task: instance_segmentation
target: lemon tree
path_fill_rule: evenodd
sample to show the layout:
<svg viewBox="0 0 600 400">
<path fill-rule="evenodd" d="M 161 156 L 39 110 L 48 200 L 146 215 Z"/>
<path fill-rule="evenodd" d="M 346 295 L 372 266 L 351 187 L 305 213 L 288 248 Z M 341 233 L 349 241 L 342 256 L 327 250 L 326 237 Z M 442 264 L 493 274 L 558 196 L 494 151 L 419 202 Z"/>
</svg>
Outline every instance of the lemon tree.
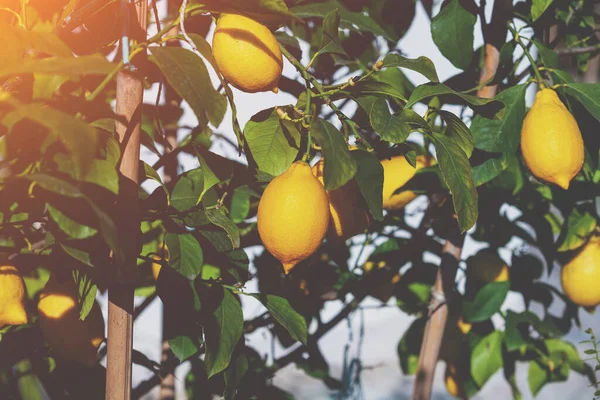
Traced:
<svg viewBox="0 0 600 400">
<path fill-rule="evenodd" d="M 133 362 L 150 372 L 147 379 L 136 375 L 131 397 L 141 399 L 182 363 L 189 367 L 185 379 L 186 397 L 282 399 L 307 396 L 283 390 L 277 379 L 291 363 L 304 375 L 323 382 L 335 398 L 358 398 L 363 391 L 362 343 L 370 338 L 355 331 L 349 336 L 343 374 L 330 367 L 332 351 L 320 340 L 337 327 L 353 326 L 354 318 L 387 306 L 412 317 L 409 325 L 389 323 L 398 340 L 381 354 L 397 354 L 399 371 L 414 379 L 413 398 L 429 399 L 435 367 L 442 368 L 447 393 L 460 399 L 489 394 L 491 377 L 501 374 L 516 400 L 528 395 L 546 398 L 573 373 L 597 386 L 597 375 L 572 334 L 593 324 L 600 298 L 600 140 L 600 109 L 598 11 L 592 1 L 523 0 L 426 1 L 366 0 L 149 0 L 148 35 L 131 22 L 135 8 L 117 0 L 8 0 L 0 6 L 3 50 L 0 68 L 0 398 L 102 399 L 106 393 L 106 320 L 100 307 L 131 247 L 137 255 L 128 283 L 135 287 L 137 318 L 150 303 L 161 302 L 164 316 L 163 359 L 140 352 L 134 342 Z M 146 90 L 141 108 L 136 111 L 141 123 L 140 188 L 134 187 L 118 170 L 126 148 L 115 133 L 115 125 L 128 123 L 114 106 L 124 72 L 143 81 Z M 412 30 L 424 26 L 439 55 L 408 42 Z M 268 335 L 275 349 L 266 354 L 255 346 L 256 333 Z M 250 101 L 259 111 L 248 119 L 237 112 Z M 138 193 L 137 205 L 118 203 L 124 192 Z M 138 217 L 133 232 L 123 227 L 123 218 Z M 321 311 L 335 305 L 340 311 L 332 316 Z"/>
</svg>

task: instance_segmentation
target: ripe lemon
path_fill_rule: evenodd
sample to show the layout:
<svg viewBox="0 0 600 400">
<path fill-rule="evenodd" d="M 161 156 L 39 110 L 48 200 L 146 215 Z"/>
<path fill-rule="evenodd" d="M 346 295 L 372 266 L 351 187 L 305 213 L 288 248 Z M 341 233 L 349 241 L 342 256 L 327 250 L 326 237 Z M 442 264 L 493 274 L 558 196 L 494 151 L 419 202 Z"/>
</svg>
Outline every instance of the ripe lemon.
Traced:
<svg viewBox="0 0 600 400">
<path fill-rule="evenodd" d="M 422 156 L 417 156 L 416 167 L 415 169 L 408 163 L 403 155 L 395 156 L 390 159 L 385 159 L 381 161 L 384 171 L 383 196 L 383 207 L 386 209 L 401 209 L 417 197 L 417 194 L 410 190 L 406 190 L 395 194 L 396 190 L 405 185 L 408 181 L 412 179 L 418 170 L 426 166 L 426 158 Z"/>
<path fill-rule="evenodd" d="M 52 275 L 40 296 L 40 300 L 38 304 L 39 322 L 42 333 L 53 354 L 68 360 L 78 362 L 86 366 L 91 367 L 97 363 L 97 350 L 104 338 L 104 320 L 99 305 L 95 302 L 90 312 L 84 321 L 80 321 L 80 311 L 77 303 L 78 289 L 72 280 L 60 282 Z"/>
<path fill-rule="evenodd" d="M 164 245 L 159 247 L 159 253 L 164 254 L 164 257 L 162 257 L 158 254 L 156 254 L 152 255 L 152 259 L 159 261 L 164 260 L 168 260 L 168 250 L 166 246 L 167 245 Z M 155 281 L 158 280 L 158 279 L 162 266 L 160 263 L 152 263 L 151 268 L 152 275 Z"/>
<path fill-rule="evenodd" d="M 464 321 L 463 315 L 458 318 L 457 325 L 458 329 L 462 332 L 463 335 L 467 335 L 471 330 L 472 328 L 472 324 L 468 322 Z"/>
<path fill-rule="evenodd" d="M 580 170 L 584 161 L 584 146 L 581 134 L 576 121 L 558 97 L 554 90 L 545 88 L 538 92 L 534 102 L 523 123 L 521 134 L 521 148 L 524 161 L 532 174 L 541 180 L 555 184 L 566 190 L 569 186 L 570 182 Z"/>
<path fill-rule="evenodd" d="M 23 279 L 16 268 L 11 265 L 0 266 L 0 329 L 9 325 L 20 325 L 28 323 L 28 317 L 26 309 L 26 303 L 27 295 Z"/>
<path fill-rule="evenodd" d="M 459 398 L 463 398 L 464 396 L 462 388 L 461 380 L 456 366 L 452 364 L 447 364 L 445 374 L 445 384 L 448 392 L 451 396 Z"/>
<path fill-rule="evenodd" d="M 212 44 L 213 56 L 223 76 L 235 87 L 243 91 L 252 93 L 266 91 L 278 92 L 278 83 L 282 73 L 283 65 L 282 54 L 275 36 L 267 27 L 245 16 L 233 14 L 221 14 L 217 22 Z"/>
<path fill-rule="evenodd" d="M 287 274 L 296 264 L 305 259 L 315 252 L 320 245 L 327 231 L 330 215 L 328 198 L 323 186 L 311 172 L 311 168 L 307 163 L 301 161 L 293 163 L 286 172 L 272 180 L 267 186 L 259 203 L 257 219 L 259 234 L 266 249 L 283 264 L 284 269 Z"/>
<path fill-rule="evenodd" d="M 485 284 L 493 282 L 503 282 L 509 280 L 509 269 L 505 262 L 500 257 L 493 253 L 484 251 L 480 251 L 475 255 L 471 257 L 467 260 L 467 280 L 474 280 L 482 284 Z"/>
<path fill-rule="evenodd" d="M 342 241 L 362 232 L 367 228 L 370 222 L 369 213 L 360 206 L 360 192 L 358 186 L 353 179 L 340 188 L 326 191 L 329 199 L 330 213 L 330 220 L 328 234 L 329 238 Z M 324 182 L 323 178 L 324 166 L 324 159 L 320 159 L 312 168 L 312 172 L 323 185 Z"/>
<path fill-rule="evenodd" d="M 600 237 L 592 237 L 579 253 L 562 269 L 561 280 L 564 293 L 576 304 L 589 308 L 593 308 L 600 304 Z"/>
</svg>

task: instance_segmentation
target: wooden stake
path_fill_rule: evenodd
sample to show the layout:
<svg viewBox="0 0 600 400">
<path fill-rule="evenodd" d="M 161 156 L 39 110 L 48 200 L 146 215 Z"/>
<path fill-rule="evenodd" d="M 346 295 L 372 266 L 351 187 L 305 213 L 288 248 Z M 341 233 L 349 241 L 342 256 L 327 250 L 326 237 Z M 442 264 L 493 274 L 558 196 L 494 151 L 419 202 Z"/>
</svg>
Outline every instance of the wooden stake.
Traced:
<svg viewBox="0 0 600 400">
<path fill-rule="evenodd" d="M 116 114 L 125 118 L 128 124 L 116 123 L 116 130 L 121 144 L 122 154 L 120 165 L 121 178 L 118 205 L 118 230 L 119 240 L 125 255 L 125 263 L 116 266 L 114 280 L 109 288 L 107 365 L 106 400 L 129 400 L 131 396 L 133 328 L 133 307 L 134 281 L 137 253 L 137 242 L 139 234 L 138 195 L 139 177 L 140 129 L 142 112 L 143 86 L 140 78 L 127 71 L 120 71 L 117 77 Z M 147 25 L 147 1 L 137 1 L 135 7 L 139 27 L 145 35 Z"/>
</svg>

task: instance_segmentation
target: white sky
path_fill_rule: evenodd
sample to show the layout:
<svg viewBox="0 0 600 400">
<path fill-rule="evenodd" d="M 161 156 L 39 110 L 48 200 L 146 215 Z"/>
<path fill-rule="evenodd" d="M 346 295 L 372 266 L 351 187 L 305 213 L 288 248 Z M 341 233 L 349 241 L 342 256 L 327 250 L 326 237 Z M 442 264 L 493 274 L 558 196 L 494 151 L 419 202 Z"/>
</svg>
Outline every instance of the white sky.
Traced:
<svg viewBox="0 0 600 400">
<path fill-rule="evenodd" d="M 364 399 L 409 399 L 413 378 L 405 376 L 401 372 L 395 347 L 413 319 L 395 307 L 363 310 L 365 337 L 362 350 L 363 365 L 370 368 L 362 373 L 363 395 Z M 459 72 L 450 62 L 443 57 L 431 39 L 428 18 L 420 2 L 417 2 L 417 12 L 411 27 L 398 46 L 409 57 L 427 56 L 433 61 L 442 81 Z M 340 379 L 342 374 L 345 346 L 350 345 L 350 357 L 356 355 L 361 316 L 357 311 L 347 323 L 341 323 L 319 341 L 320 348 L 330 366 L 331 376 Z M 136 321 L 134 333 L 134 348 L 156 361 L 160 360 L 162 305 L 157 299 Z M 298 399 L 327 399 L 332 395 L 321 381 L 309 377 L 292 364 L 277 373 L 273 381 L 275 385 L 292 393 Z M 234 89 L 239 121 L 242 127 L 258 111 L 277 105 L 294 104 L 295 100 L 291 95 L 281 92 L 277 95 L 270 93 L 247 94 Z M 591 399 L 593 390 L 587 387 L 587 380 L 572 372 L 567 382 L 547 385 L 537 397 L 545 399 Z M 510 388 L 499 371 L 484 387 L 475 399 L 511 399 Z M 258 331 L 247 336 L 247 344 L 271 359 L 271 338 L 267 332 Z M 444 366 L 439 363 L 434 386 L 434 399 L 449 399 L 443 381 Z M 520 364 L 517 368 L 517 381 L 525 399 L 532 399 L 527 382 L 527 364 Z M 243 297 L 245 319 L 249 319 L 261 313 L 262 307 L 259 303 Z M 502 308 L 517 311 L 524 310 L 520 295 L 510 293 Z M 590 326 L 600 333 L 600 324 L 597 312 L 594 316 L 581 312 L 583 330 Z M 185 375 L 189 368 L 185 363 L 177 369 L 177 385 L 178 398 L 186 398 L 183 390 Z M 337 313 L 344 305 L 339 301 L 327 303 L 321 317 L 326 321 Z M 231 127 L 231 117 L 229 109 L 223 123 L 217 130 L 235 140 Z M 230 157 L 236 157 L 227 144 L 218 142 L 210 149 L 216 153 Z M 149 377 L 150 373 L 142 367 L 134 366 L 134 386 Z M 463 259 L 474 253 L 481 245 L 468 238 L 463 253 Z M 191 157 L 183 157 L 179 160 L 185 170 L 197 167 L 197 161 Z M 187 109 L 182 120 L 183 125 L 195 125 L 196 121 L 192 112 Z M 581 332 L 574 330 L 567 338 L 575 343 L 588 338 Z M 407 76 L 416 84 L 425 83 L 425 78 L 414 72 L 406 71 Z M 293 78 L 299 75 L 286 60 L 283 75 Z M 558 268 L 554 268 L 553 276 L 544 279 L 556 285 L 559 281 Z M 141 155 L 149 164 L 157 160 L 155 156 L 143 150 Z M 419 199 L 408 206 L 409 212 L 423 206 L 423 199 Z M 480 29 L 476 27 L 475 49 L 482 44 Z M 154 102 L 155 89 L 147 92 L 146 102 Z M 256 291 L 256 282 L 251 282 L 245 287 L 248 292 Z M 286 354 L 284 349 L 275 347 L 275 358 Z M 378 305 L 379 301 L 368 298 L 363 305 Z M 159 393 L 154 389 L 145 399 L 156 399 Z M 100 300 L 106 317 L 106 298 L 101 296 Z M 556 301 L 552 308 L 555 313 L 563 307 Z M 511 252 L 507 250 L 501 254 L 508 260 Z M 515 247 L 520 243 L 510 242 L 510 249 Z M 349 341 L 350 327 L 353 334 L 353 340 Z M 207 40 L 212 41 L 212 32 Z M 306 55 L 303 64 L 308 62 Z"/>
</svg>

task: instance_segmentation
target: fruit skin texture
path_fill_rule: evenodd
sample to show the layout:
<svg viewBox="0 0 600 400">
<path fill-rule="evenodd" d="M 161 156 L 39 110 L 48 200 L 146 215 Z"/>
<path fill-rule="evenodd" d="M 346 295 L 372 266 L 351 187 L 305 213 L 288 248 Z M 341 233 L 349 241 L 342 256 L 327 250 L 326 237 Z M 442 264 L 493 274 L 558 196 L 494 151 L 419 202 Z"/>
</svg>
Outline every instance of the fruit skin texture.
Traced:
<svg viewBox="0 0 600 400">
<path fill-rule="evenodd" d="M 600 237 L 592 237 L 579 253 L 562 269 L 561 280 L 563 291 L 575 304 L 589 308 L 593 308 L 600 305 Z"/>
<path fill-rule="evenodd" d="M 330 220 L 328 234 L 329 239 L 341 241 L 345 240 L 364 231 L 370 223 L 370 218 L 368 212 L 360 206 L 360 194 L 358 186 L 354 179 L 350 181 L 338 189 L 326 191 L 329 199 L 330 211 Z M 323 185 L 324 183 L 323 177 L 324 167 L 324 159 L 320 159 L 312 168 L 312 172 Z"/>
<path fill-rule="evenodd" d="M 222 74 L 232 85 L 240 90 L 252 93 L 266 91 L 278 92 L 277 86 L 282 74 L 283 66 L 282 54 L 277 41 L 272 32 L 265 26 L 245 16 L 234 14 L 221 14 L 217 22 L 212 44 L 213 56 Z"/>
<path fill-rule="evenodd" d="M 426 166 L 426 158 L 422 156 L 418 156 L 416 162 L 416 168 L 414 168 L 408 163 L 403 155 L 399 155 L 391 158 L 382 160 L 381 163 L 384 169 L 383 198 L 383 207 L 386 209 L 401 209 L 417 197 L 417 194 L 410 190 L 407 190 L 394 194 L 396 190 L 405 185 L 408 181 L 412 179 L 418 170 Z"/>
<path fill-rule="evenodd" d="M 312 173 L 310 167 L 307 163 L 300 161 L 293 163 L 286 172 L 275 178 L 267 185 L 259 203 L 257 219 L 258 223 L 258 232 L 266 249 L 283 264 L 284 269 L 287 274 L 296 264 L 305 259 L 315 252 L 320 245 L 327 231 L 330 215 L 328 198 L 323 186 Z"/>
<path fill-rule="evenodd" d="M 27 294 L 24 282 L 18 270 L 13 265 L 2 265 L 0 268 L 0 329 L 9 325 L 20 325 L 28 323 L 28 317 L 26 307 Z"/>
<path fill-rule="evenodd" d="M 41 293 L 38 305 L 39 322 L 42 333 L 53 354 L 68 360 L 77 362 L 92 368 L 97 362 L 97 351 L 104 338 L 104 320 L 99 305 L 95 302 L 90 312 L 84 321 L 79 320 L 80 312 L 77 302 L 78 290 L 73 280 L 58 281 L 53 274 Z"/>
<path fill-rule="evenodd" d="M 582 137 L 576 121 L 558 97 L 554 90 L 545 88 L 538 92 L 534 102 L 523 123 L 521 134 L 521 149 L 524 161 L 533 175 L 544 181 L 553 183 L 566 190 L 568 189 L 570 182 L 578 173 L 583 165 L 584 157 L 584 146 Z"/>
</svg>

